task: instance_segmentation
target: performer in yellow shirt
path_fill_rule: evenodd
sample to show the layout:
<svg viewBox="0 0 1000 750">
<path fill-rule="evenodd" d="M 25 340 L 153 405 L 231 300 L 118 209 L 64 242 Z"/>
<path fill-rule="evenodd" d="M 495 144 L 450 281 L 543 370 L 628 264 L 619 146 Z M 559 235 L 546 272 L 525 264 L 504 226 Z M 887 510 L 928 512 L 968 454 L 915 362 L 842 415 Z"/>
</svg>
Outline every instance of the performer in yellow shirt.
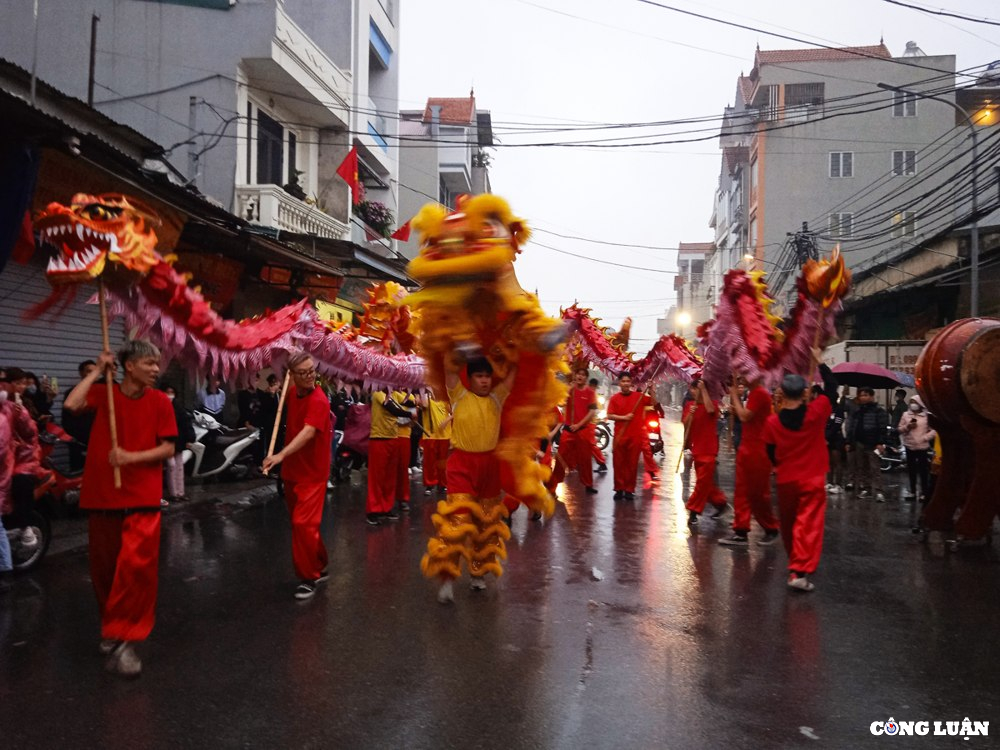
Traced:
<svg viewBox="0 0 1000 750">
<path fill-rule="evenodd" d="M 436 400 L 429 396 L 423 396 L 422 400 L 421 425 L 423 432 L 421 443 L 423 454 L 422 459 L 424 494 L 428 496 L 432 495 L 436 489 L 441 492 L 446 491 L 446 465 L 452 432 L 450 408 L 448 402 Z"/>
<path fill-rule="evenodd" d="M 404 454 L 400 449 L 401 443 L 398 439 L 398 419 L 409 415 L 408 411 L 382 391 L 372 393 L 371 410 L 371 425 L 368 460 L 368 479 L 366 505 L 366 518 L 369 525 L 378 526 L 383 519 L 395 520 L 399 517 L 394 507 L 397 496 L 397 488 L 399 480 L 399 463 L 405 473 L 408 460 L 408 449 Z"/>
<path fill-rule="evenodd" d="M 396 450 L 399 454 L 396 466 L 396 476 L 394 498 L 403 512 L 410 512 L 410 487 L 409 470 L 411 454 L 411 444 L 412 420 L 416 413 L 416 402 L 411 395 L 402 391 L 393 391 L 390 400 L 400 407 L 400 411 L 394 411 L 397 415 L 397 423 Z"/>
<path fill-rule="evenodd" d="M 486 358 L 475 358 L 466 364 L 469 387 L 463 386 L 456 371 L 447 372 L 446 383 L 452 407 L 452 450 L 447 462 L 447 500 L 438 502 L 437 512 L 432 517 L 438 535 L 430 540 L 421 564 L 425 576 L 442 580 L 437 599 L 443 604 L 454 601 L 453 580 L 461 575 L 461 558 L 467 561 L 474 591 L 485 589 L 484 574 L 491 572 L 498 576 L 502 574 L 501 560 L 506 558 L 505 540 L 509 539 L 511 533 L 503 520 L 508 513 L 501 500 L 500 461 L 495 451 L 499 439 L 503 404 L 510 392 L 516 370 L 512 366 L 504 381 L 494 388 L 492 382 L 493 369 Z"/>
</svg>

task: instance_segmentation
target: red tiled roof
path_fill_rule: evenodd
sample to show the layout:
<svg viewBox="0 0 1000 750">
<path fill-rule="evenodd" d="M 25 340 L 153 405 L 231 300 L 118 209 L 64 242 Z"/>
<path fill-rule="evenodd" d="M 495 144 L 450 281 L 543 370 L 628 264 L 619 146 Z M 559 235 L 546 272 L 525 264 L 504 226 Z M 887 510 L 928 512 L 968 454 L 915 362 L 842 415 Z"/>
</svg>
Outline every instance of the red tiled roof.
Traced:
<svg viewBox="0 0 1000 750">
<path fill-rule="evenodd" d="M 431 106 L 441 106 L 440 122 L 444 124 L 452 124 L 469 125 L 475 121 L 475 100 L 473 96 L 462 98 L 429 98 L 425 108 L 423 121 L 427 123 L 431 122 L 432 115 Z"/>
<path fill-rule="evenodd" d="M 715 244 L 712 242 L 698 242 L 690 243 L 680 242 L 678 246 L 679 253 L 696 253 L 709 254 L 715 251 Z"/>
<path fill-rule="evenodd" d="M 781 50 L 757 50 L 755 54 L 755 69 L 763 64 L 793 63 L 819 61 L 834 61 L 855 60 L 861 58 L 878 58 L 891 59 L 891 54 L 883 42 L 877 45 L 839 48 L 833 49 L 816 48 Z"/>
<path fill-rule="evenodd" d="M 738 79 L 738 92 L 745 104 L 749 104 L 752 100 L 754 84 L 752 80 L 749 77 L 741 75 Z"/>
</svg>

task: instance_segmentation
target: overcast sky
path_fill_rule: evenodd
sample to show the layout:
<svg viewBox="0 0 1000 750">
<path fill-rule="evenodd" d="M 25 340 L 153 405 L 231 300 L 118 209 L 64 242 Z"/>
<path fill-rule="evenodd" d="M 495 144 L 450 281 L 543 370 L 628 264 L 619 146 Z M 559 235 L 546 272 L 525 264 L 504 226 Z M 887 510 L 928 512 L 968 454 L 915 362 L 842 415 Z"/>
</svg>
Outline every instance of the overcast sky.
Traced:
<svg viewBox="0 0 1000 750">
<path fill-rule="evenodd" d="M 540 122 L 544 129 L 599 123 L 635 123 L 721 115 L 724 106 L 733 103 L 737 75 L 751 71 L 755 49 L 783 49 L 809 46 L 674 13 L 634 0 L 401 0 L 401 108 L 422 107 L 429 96 L 463 97 L 474 85 L 478 109 L 490 109 L 497 138 L 506 143 L 607 139 L 610 132 L 513 133 Z M 622 148 L 500 147 L 493 153 L 492 186 L 536 231 L 515 266 L 523 287 L 537 291 L 550 313 L 578 298 L 616 328 L 625 314 L 634 316 L 633 348 L 642 355 L 655 337 L 655 322 L 672 303 L 676 251 L 611 246 L 558 237 L 555 233 L 603 241 L 673 248 L 677 243 L 714 240 L 708 224 L 721 161 L 717 138 L 698 143 Z M 754 2 L 662 0 L 664 4 L 823 44 L 842 46 L 873 45 L 883 38 L 893 56 L 901 55 L 908 40 L 915 40 L 928 55 L 956 54 L 958 70 L 1000 59 L 1000 27 L 928 15 L 879 0 L 841 0 L 837 2 L 758 0 Z M 910 3 L 977 17 L 1000 18 L 1000 4 L 993 0 L 914 0 Z M 618 268 L 566 255 L 541 244 L 563 251 L 652 270 Z M 717 128 L 717 121 L 690 127 Z"/>
</svg>

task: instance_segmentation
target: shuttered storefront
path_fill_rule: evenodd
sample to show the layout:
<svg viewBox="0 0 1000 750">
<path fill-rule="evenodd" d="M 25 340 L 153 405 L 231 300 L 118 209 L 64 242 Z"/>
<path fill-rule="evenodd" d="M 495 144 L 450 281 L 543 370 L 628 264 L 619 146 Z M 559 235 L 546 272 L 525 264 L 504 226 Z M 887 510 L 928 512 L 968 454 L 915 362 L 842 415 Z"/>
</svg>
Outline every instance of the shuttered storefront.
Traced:
<svg viewBox="0 0 1000 750">
<path fill-rule="evenodd" d="M 96 292 L 96 285 L 80 285 L 75 301 L 54 321 L 46 317 L 31 322 L 22 320 L 23 312 L 47 297 L 52 290 L 44 276 L 44 259 L 37 253 L 31 264 L 23 265 L 9 261 L 0 275 L 0 366 L 16 366 L 34 373 L 41 379 L 43 375 L 58 378 L 59 395 L 53 405 L 53 413 L 59 421 L 63 394 L 79 380 L 77 368 L 81 361 L 95 358 L 102 348 L 99 307 L 86 302 Z M 123 339 L 122 324 L 113 322 L 111 326 L 111 349 L 117 351 Z"/>
</svg>

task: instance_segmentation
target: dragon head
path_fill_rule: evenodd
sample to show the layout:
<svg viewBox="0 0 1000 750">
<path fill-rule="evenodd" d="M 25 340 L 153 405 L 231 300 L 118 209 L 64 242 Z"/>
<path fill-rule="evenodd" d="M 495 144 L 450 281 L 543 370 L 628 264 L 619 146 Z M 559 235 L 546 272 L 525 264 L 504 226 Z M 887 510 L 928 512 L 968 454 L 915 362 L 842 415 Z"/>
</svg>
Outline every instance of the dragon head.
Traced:
<svg viewBox="0 0 1000 750">
<path fill-rule="evenodd" d="M 52 286 L 78 283 L 98 278 L 104 271 L 109 260 L 128 270 L 144 273 L 162 259 L 155 251 L 157 238 L 152 226 L 160 223 L 154 212 L 136 199 L 119 194 L 88 195 L 83 193 L 74 195 L 69 206 L 51 202 L 36 218 L 34 225 L 42 243 L 52 246 L 55 252 L 48 265 L 46 274 Z"/>
<path fill-rule="evenodd" d="M 829 260 L 824 259 L 817 261 L 810 260 L 801 268 L 808 296 L 821 304 L 824 308 L 828 308 L 836 301 L 842 298 L 849 292 L 851 284 L 851 273 L 846 267 L 838 244 L 833 250 Z"/>
<path fill-rule="evenodd" d="M 472 280 L 493 278 L 506 269 L 520 251 L 519 246 L 529 238 L 530 233 L 524 221 L 514 217 L 507 202 L 496 195 L 484 194 L 472 197 L 464 196 L 459 197 L 456 210 L 450 213 L 440 204 L 427 204 L 412 221 L 412 225 L 421 235 L 421 252 L 408 266 L 409 274 L 424 285 L 461 283 Z"/>
</svg>

